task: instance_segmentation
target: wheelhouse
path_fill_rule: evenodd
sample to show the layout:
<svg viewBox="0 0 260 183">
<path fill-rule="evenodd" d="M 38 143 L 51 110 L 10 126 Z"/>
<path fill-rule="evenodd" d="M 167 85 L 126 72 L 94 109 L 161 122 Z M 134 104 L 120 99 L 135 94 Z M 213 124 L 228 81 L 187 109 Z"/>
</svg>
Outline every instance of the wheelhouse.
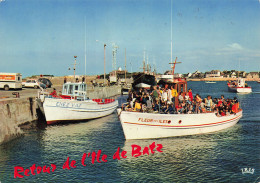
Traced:
<svg viewBox="0 0 260 183">
<path fill-rule="evenodd" d="M 87 87 L 85 83 L 65 83 L 63 86 L 62 95 L 74 97 L 81 98 L 85 98 L 86 96 L 86 91 Z"/>
</svg>

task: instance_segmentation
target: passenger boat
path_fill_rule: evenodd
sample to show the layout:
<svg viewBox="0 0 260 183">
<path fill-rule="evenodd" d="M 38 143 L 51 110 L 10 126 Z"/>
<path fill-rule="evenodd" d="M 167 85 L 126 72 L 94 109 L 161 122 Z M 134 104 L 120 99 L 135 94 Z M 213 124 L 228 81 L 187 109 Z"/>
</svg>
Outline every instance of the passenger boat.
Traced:
<svg viewBox="0 0 260 183">
<path fill-rule="evenodd" d="M 230 127 L 236 124 L 242 116 L 242 109 L 238 113 L 227 116 L 223 116 L 219 117 L 214 113 L 186 114 L 166 114 L 150 113 L 134 112 L 124 111 L 118 110 L 121 123 L 124 133 L 126 139 L 140 139 L 161 138 L 179 136 L 191 135 L 208 133 L 217 131 L 225 129 Z"/>
<path fill-rule="evenodd" d="M 242 116 L 242 109 L 237 110 L 235 114 L 224 116 L 219 116 L 212 112 L 205 113 L 185 114 L 168 114 L 152 113 L 148 113 L 129 111 L 122 111 L 122 109 L 118 109 L 118 113 L 119 117 L 124 133 L 126 139 L 141 139 L 160 138 L 191 135 L 208 133 L 217 131 L 225 129 L 230 127 L 236 124 Z M 177 78 L 171 83 L 178 93 L 181 91 L 183 92 L 187 92 L 187 83 L 185 79 Z M 178 100 L 176 96 L 175 101 L 175 106 L 178 105 Z"/>
<path fill-rule="evenodd" d="M 246 84 L 245 79 L 241 78 L 238 78 L 238 80 L 234 81 L 231 82 L 231 81 L 227 83 L 228 87 L 228 91 L 232 92 L 243 93 L 250 93 L 252 92 L 252 88 Z"/>
<path fill-rule="evenodd" d="M 114 99 L 88 99 L 86 95 L 86 87 L 87 87 L 85 83 L 65 83 L 63 86 L 62 95 L 55 97 L 49 98 L 45 98 L 43 104 L 47 124 L 53 124 L 62 122 L 75 121 L 80 121 L 92 119 L 102 117 L 110 114 L 114 112 L 118 105 L 118 101 Z"/>
</svg>

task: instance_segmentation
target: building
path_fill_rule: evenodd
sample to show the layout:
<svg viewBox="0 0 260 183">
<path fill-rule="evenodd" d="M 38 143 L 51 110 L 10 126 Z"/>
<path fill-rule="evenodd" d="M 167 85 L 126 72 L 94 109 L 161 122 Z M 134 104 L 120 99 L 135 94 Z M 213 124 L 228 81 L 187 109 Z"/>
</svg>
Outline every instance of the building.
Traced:
<svg viewBox="0 0 260 183">
<path fill-rule="evenodd" d="M 206 72 L 205 74 L 205 78 L 209 78 L 216 77 L 224 77 L 222 76 L 221 76 L 221 72 L 218 70 L 213 70 L 209 72 Z"/>
<path fill-rule="evenodd" d="M 246 78 L 251 79 L 259 79 L 259 72 L 251 72 L 247 74 L 246 77 Z"/>
</svg>

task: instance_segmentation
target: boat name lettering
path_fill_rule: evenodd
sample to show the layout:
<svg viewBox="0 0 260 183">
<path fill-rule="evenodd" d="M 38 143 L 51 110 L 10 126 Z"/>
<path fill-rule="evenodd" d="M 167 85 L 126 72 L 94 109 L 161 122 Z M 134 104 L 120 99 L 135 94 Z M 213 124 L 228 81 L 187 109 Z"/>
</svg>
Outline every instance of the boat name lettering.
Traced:
<svg viewBox="0 0 260 183">
<path fill-rule="evenodd" d="M 138 121 L 145 122 L 151 122 L 164 123 L 169 123 L 170 120 L 166 120 L 156 119 L 142 118 L 139 118 Z"/>
<path fill-rule="evenodd" d="M 70 107 L 74 108 L 78 108 L 82 105 L 80 104 L 78 104 L 66 102 L 57 102 L 56 105 L 58 107 L 62 107 L 66 108 Z"/>
</svg>

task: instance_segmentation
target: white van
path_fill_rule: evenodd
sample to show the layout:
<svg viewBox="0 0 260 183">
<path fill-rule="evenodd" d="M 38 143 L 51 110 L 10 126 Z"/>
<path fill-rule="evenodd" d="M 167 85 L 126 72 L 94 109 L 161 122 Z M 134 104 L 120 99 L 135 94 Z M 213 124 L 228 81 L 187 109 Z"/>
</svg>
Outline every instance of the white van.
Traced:
<svg viewBox="0 0 260 183">
<path fill-rule="evenodd" d="M 12 89 L 22 89 L 22 74 L 18 73 L 1 73 L 0 71 L 0 89 L 2 89 L 2 88 L 7 91 L 7 90 Z"/>
</svg>

